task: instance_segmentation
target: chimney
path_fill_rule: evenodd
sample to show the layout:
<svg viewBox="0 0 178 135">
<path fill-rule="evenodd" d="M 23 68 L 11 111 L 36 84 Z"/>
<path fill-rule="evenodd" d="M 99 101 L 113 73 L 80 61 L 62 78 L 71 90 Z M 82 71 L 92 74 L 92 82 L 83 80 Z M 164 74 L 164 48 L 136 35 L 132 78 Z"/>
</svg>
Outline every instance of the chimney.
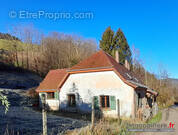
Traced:
<svg viewBox="0 0 178 135">
<path fill-rule="evenodd" d="M 119 53 L 117 49 L 115 52 L 115 59 L 118 64 L 119 62 Z"/>
<path fill-rule="evenodd" d="M 128 61 L 129 60 L 125 59 L 125 67 L 129 70 L 130 70 L 130 66 Z"/>
</svg>

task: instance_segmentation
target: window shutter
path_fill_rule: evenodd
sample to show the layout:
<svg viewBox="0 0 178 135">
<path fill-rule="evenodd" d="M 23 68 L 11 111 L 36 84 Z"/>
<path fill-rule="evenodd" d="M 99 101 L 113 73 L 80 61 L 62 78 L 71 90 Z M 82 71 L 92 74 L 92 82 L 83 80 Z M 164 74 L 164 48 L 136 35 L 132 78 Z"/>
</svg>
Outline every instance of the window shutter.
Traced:
<svg viewBox="0 0 178 135">
<path fill-rule="evenodd" d="M 112 110 L 116 110 L 116 101 L 115 96 L 110 96 L 110 107 Z"/>
<path fill-rule="evenodd" d="M 95 109 L 99 109 L 99 101 L 98 96 L 94 96 L 94 107 Z"/>
<path fill-rule="evenodd" d="M 60 99 L 59 98 L 59 92 L 55 92 L 54 95 L 56 100 Z"/>
</svg>

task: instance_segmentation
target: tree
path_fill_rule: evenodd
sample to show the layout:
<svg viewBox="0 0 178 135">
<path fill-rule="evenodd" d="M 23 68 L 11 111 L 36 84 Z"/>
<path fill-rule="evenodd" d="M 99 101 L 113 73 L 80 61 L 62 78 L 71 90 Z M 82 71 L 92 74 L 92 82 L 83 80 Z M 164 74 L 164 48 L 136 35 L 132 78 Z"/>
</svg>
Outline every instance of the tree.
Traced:
<svg viewBox="0 0 178 135">
<path fill-rule="evenodd" d="M 6 60 L 10 61 L 8 63 L 21 68 L 30 70 L 35 72 L 42 76 L 46 75 L 47 72 L 52 69 L 69 68 L 76 64 L 80 61 L 89 56 L 97 50 L 97 45 L 95 40 L 91 39 L 86 39 L 80 36 L 56 32 L 52 32 L 47 35 L 45 35 L 31 25 L 24 26 L 22 25 L 18 25 L 13 27 L 9 30 L 12 34 L 20 39 L 20 41 L 12 40 L 10 40 L 9 45 L 12 49 L 8 50 L 8 54 L 6 55 L 1 55 L 1 58 L 2 56 L 4 64 Z"/>
<path fill-rule="evenodd" d="M 125 38 L 124 34 L 120 28 L 119 28 L 115 35 L 113 39 L 112 45 L 111 49 L 112 47 L 112 56 L 114 56 L 115 52 L 114 54 L 115 50 L 118 50 L 119 52 L 119 57 L 120 63 L 124 63 L 126 58 L 131 65 L 131 59 L 132 61 L 131 57 L 132 53 L 131 55 L 131 51 L 126 39 L 126 36 Z"/>
<path fill-rule="evenodd" d="M 100 41 L 100 48 L 104 51 L 110 54 L 111 54 L 112 50 L 112 44 L 114 33 L 115 32 L 111 29 L 110 25 L 105 31 L 102 36 L 102 39 Z"/>
</svg>

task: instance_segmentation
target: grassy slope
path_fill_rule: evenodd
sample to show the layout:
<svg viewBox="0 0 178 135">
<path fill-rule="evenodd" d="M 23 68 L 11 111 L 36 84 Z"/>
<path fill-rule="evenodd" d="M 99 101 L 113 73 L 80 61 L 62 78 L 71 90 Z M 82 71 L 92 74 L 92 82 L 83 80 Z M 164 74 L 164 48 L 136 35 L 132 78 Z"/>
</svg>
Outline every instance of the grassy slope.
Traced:
<svg viewBox="0 0 178 135">
<path fill-rule="evenodd" d="M 29 45 L 29 49 L 30 47 L 31 49 L 32 45 L 26 44 L 22 42 L 13 40 L 9 41 L 11 40 L 0 39 L 0 49 L 3 49 L 8 51 L 11 50 L 11 51 L 16 49 L 14 47 L 13 45 L 17 45 L 17 50 L 20 51 L 26 48 L 27 45 Z M 35 48 L 39 46 L 35 45 Z M 34 48 L 34 45 L 33 46 Z"/>
<path fill-rule="evenodd" d="M 0 39 L 0 49 L 3 49 L 8 51 L 9 50 L 14 50 L 14 46 L 12 45 L 16 44 L 19 45 L 17 46 L 18 50 L 20 50 L 25 47 L 25 44 L 19 41 L 14 41 L 13 39 L 13 41 L 2 39 Z"/>
</svg>

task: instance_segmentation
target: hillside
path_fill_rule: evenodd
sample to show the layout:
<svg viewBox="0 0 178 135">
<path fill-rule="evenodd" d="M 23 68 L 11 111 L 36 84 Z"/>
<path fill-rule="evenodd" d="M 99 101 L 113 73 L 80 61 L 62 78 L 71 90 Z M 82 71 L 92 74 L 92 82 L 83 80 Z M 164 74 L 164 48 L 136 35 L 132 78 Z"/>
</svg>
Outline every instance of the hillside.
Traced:
<svg viewBox="0 0 178 135">
<path fill-rule="evenodd" d="M 177 86 L 178 88 L 178 79 L 170 78 L 169 79 L 173 86 Z"/>
<path fill-rule="evenodd" d="M 20 39 L 19 38 L 8 33 L 1 33 L 0 31 L 0 39 L 13 40 L 20 41 Z"/>
<path fill-rule="evenodd" d="M 170 83 L 172 88 L 176 88 L 178 92 L 178 79 L 174 78 L 168 78 L 169 83 Z M 163 80 L 164 80 L 164 79 L 163 78 Z"/>
<path fill-rule="evenodd" d="M 15 43 L 18 44 L 18 50 L 23 48 L 21 47 L 24 47 L 24 44 L 23 43 L 19 41 L 15 41 L 3 39 L 0 39 L 0 49 L 9 50 L 14 50 L 14 46 L 13 46 Z"/>
<path fill-rule="evenodd" d="M 12 40 L 0 39 L 0 50 L 3 49 L 4 50 L 11 51 L 15 51 L 17 48 L 17 51 L 20 51 L 25 50 L 23 49 L 27 47 L 27 45 L 29 46 L 29 50 L 32 46 L 31 44 L 27 44 L 24 43 L 20 41 L 14 40 Z M 35 47 L 39 47 L 37 45 L 33 45 L 34 48 Z"/>
<path fill-rule="evenodd" d="M 38 86 L 42 79 L 41 77 L 34 73 L 30 71 L 20 68 L 18 68 L 14 66 L 5 64 L 0 62 L 0 88 L 11 89 L 26 89 Z"/>
</svg>

